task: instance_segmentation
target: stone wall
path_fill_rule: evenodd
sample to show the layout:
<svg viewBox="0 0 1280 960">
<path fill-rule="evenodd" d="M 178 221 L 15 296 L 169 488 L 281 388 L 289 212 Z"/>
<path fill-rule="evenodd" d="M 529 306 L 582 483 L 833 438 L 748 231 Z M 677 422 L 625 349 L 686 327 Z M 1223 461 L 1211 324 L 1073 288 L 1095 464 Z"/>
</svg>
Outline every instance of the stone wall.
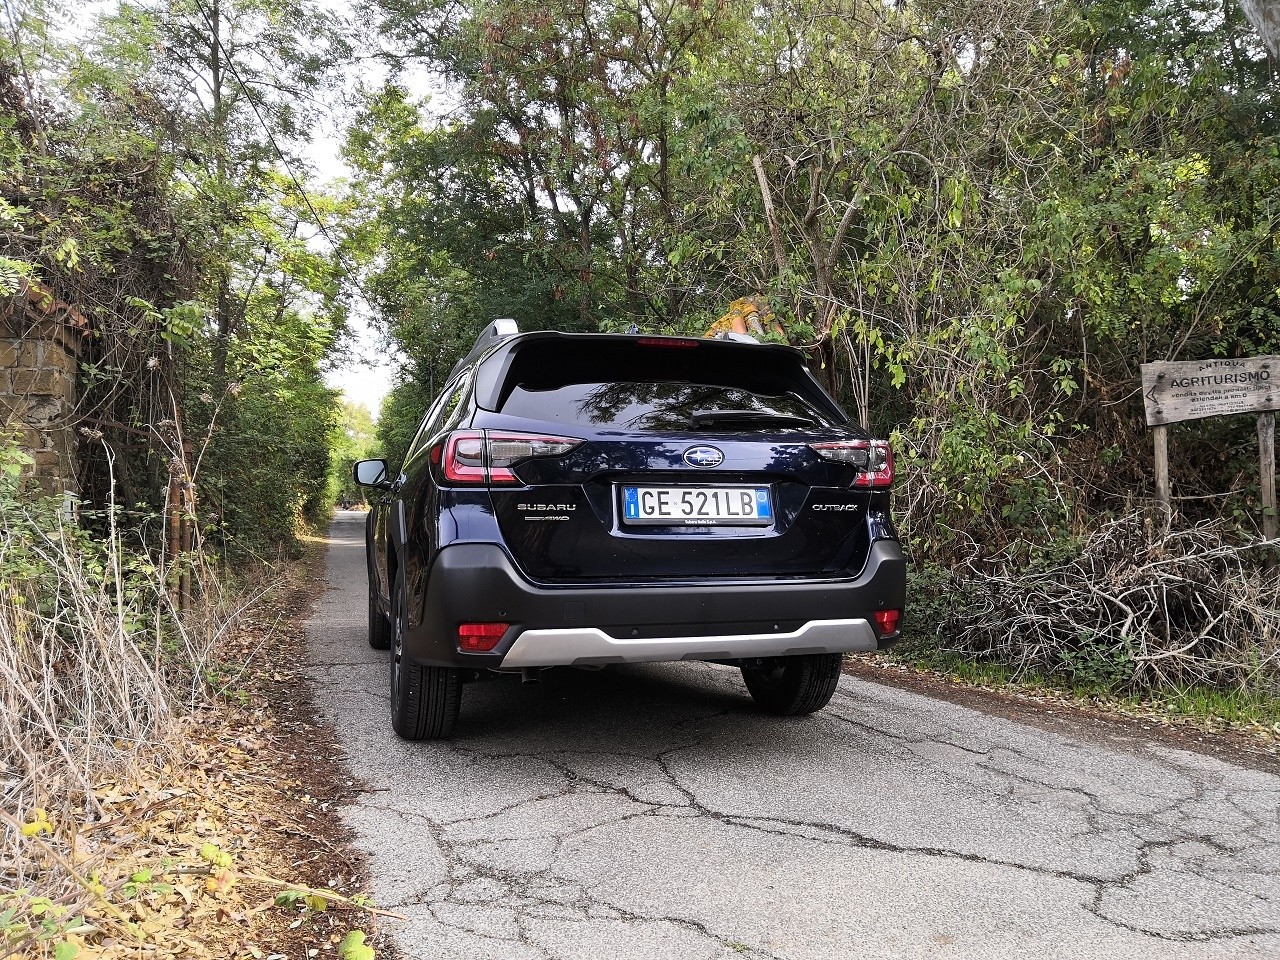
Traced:
<svg viewBox="0 0 1280 960">
<path fill-rule="evenodd" d="M 24 295 L 0 300 L 0 429 L 17 432 L 19 445 L 35 462 L 25 472 L 30 481 L 52 494 L 76 494 L 77 450 L 74 417 L 78 396 L 79 314 L 48 296 L 47 291 L 39 290 L 40 298 Z"/>
</svg>

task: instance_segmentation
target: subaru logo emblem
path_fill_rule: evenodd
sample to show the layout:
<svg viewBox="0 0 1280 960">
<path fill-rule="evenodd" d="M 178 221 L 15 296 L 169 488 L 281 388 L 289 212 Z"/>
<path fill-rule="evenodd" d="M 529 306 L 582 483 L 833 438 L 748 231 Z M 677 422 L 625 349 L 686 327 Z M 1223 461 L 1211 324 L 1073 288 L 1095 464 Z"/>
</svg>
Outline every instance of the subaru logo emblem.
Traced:
<svg viewBox="0 0 1280 960">
<path fill-rule="evenodd" d="M 724 461 L 724 454 L 714 447 L 706 446 L 697 446 L 687 449 L 683 456 L 684 461 L 691 466 L 701 468 L 708 468 L 717 466 Z"/>
</svg>

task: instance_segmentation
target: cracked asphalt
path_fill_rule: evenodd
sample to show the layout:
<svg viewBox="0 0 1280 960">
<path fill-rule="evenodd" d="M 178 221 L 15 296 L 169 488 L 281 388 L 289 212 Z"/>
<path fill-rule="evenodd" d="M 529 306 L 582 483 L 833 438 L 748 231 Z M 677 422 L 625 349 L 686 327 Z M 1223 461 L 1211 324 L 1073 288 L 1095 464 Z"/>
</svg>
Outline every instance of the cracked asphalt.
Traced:
<svg viewBox="0 0 1280 960">
<path fill-rule="evenodd" d="M 902 690 L 845 677 L 829 708 L 809 718 L 779 719 L 756 713 L 735 669 L 680 663 L 548 672 L 539 687 L 507 679 L 467 686 L 454 742 L 412 744 L 399 740 L 389 727 L 387 656 L 366 645 L 363 513 L 339 512 L 330 531 L 326 591 L 308 622 L 309 673 L 318 705 L 338 731 L 350 771 L 365 787 L 344 815 L 368 856 L 374 899 L 408 919 L 390 922 L 402 956 L 424 960 L 811 958 L 1280 958 L 1280 777 L 1177 749 L 1049 732 Z"/>
</svg>

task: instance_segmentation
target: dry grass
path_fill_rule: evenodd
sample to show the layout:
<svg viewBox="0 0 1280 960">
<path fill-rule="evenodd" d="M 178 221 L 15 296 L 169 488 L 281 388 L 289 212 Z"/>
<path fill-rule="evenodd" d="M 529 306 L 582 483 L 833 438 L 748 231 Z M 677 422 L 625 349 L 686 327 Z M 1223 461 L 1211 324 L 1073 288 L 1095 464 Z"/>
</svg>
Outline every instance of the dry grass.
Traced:
<svg viewBox="0 0 1280 960">
<path fill-rule="evenodd" d="M 149 625 L 140 626 L 131 641 L 146 641 L 136 667 L 167 691 L 167 707 L 132 732 L 134 744 L 95 742 L 86 730 L 71 753 L 84 758 L 79 773 L 67 776 L 64 762 L 31 763 L 31 782 L 46 793 L 52 783 L 64 790 L 60 803 L 49 802 L 43 827 L 9 846 L 0 889 L 0 959 L 74 956 L 116 960 L 210 957 L 220 960 L 260 960 L 268 956 L 342 957 L 350 937 L 365 936 L 381 951 L 385 916 L 363 897 L 364 871 L 333 814 L 355 785 L 341 774 L 334 731 L 314 715 L 304 680 L 290 665 L 302 663 L 306 643 L 301 625 L 322 576 L 322 552 L 312 549 L 300 564 L 275 565 L 252 605 L 242 610 L 209 601 L 186 614 L 176 627 L 163 590 L 125 592 L 134 599 L 148 595 L 163 628 L 159 645 Z M 20 825 L 0 808 L 0 820 L 16 838 Z M 192 686 L 205 671 L 217 678 L 210 686 Z M 12 887 L 20 864 L 25 888 Z M 84 697 L 83 686 L 66 693 Z"/>
<path fill-rule="evenodd" d="M 11 483 L 0 477 L 0 812 L 0 957 L 17 947 L 33 928 L 31 912 L 36 905 L 35 921 L 74 915 L 78 906 L 97 895 L 74 856 L 60 858 L 48 852 L 70 844 L 41 844 L 64 825 L 100 823 L 107 813 L 99 788 L 105 779 L 144 780 L 175 760 L 175 721 L 206 701 L 207 675 L 220 643 L 245 601 L 233 603 L 197 558 L 186 559 L 197 585 L 190 609 L 178 612 L 167 588 L 170 571 L 151 563 L 141 545 L 133 549 L 108 515 L 105 536 L 91 537 L 63 515 L 60 503 L 22 498 Z"/>
</svg>

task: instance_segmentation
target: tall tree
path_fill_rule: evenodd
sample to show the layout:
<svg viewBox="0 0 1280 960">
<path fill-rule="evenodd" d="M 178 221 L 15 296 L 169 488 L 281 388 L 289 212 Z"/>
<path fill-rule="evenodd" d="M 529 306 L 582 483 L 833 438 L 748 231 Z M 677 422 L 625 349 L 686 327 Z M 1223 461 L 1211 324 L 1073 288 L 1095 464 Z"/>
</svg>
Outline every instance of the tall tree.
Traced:
<svg viewBox="0 0 1280 960">
<path fill-rule="evenodd" d="M 578 327 L 589 328 L 613 318 L 671 320 L 680 300 L 655 295 L 652 272 L 663 265 L 674 206 L 671 142 L 678 89 L 691 64 L 716 41 L 728 6 L 726 0 L 702 3 L 556 1 L 536 7 L 519 1 L 468 5 L 380 0 L 384 33 L 400 42 L 400 55 L 431 67 L 457 91 L 461 108 L 447 134 L 452 144 L 491 170 L 491 187 L 519 206 L 522 230 L 499 239 L 537 250 L 544 258 L 554 297 L 575 307 Z"/>
</svg>

